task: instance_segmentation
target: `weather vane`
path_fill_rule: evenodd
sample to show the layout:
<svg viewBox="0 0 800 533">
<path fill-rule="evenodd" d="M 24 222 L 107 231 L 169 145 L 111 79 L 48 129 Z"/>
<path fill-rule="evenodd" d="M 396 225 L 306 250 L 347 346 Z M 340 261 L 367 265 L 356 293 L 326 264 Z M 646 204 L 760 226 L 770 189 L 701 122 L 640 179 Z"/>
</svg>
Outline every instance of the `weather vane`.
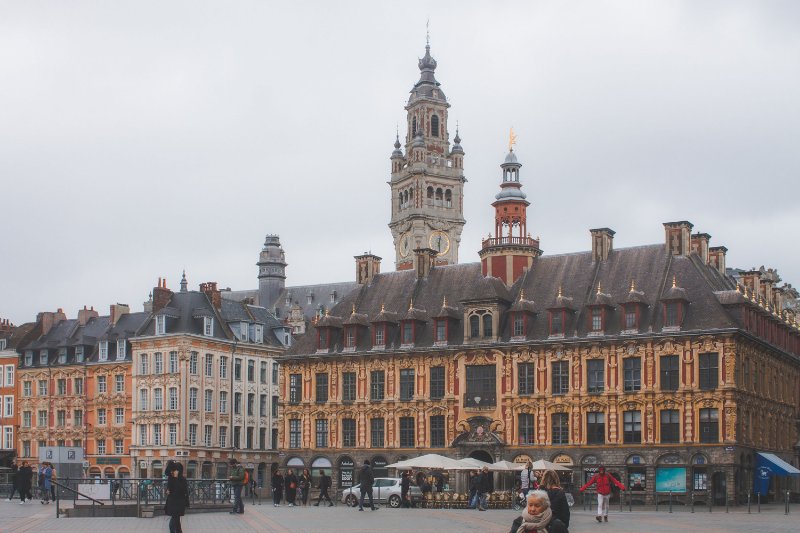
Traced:
<svg viewBox="0 0 800 533">
<path fill-rule="evenodd" d="M 430 45 L 430 41 L 429 22 L 429 17 L 426 22 L 426 46 L 428 46 Z"/>
<path fill-rule="evenodd" d="M 510 128 L 509 139 L 509 151 L 513 151 L 513 147 L 516 143 L 516 135 L 513 130 L 513 127 Z"/>
</svg>

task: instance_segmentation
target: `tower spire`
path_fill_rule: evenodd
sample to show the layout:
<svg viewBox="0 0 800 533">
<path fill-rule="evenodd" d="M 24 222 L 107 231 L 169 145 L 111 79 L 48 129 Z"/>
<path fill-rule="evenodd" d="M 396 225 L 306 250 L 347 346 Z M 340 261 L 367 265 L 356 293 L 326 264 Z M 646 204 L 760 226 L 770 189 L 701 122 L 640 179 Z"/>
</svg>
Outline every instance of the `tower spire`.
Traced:
<svg viewBox="0 0 800 533">
<path fill-rule="evenodd" d="M 188 292 L 188 282 L 187 282 L 185 269 L 184 269 L 182 274 L 182 278 L 180 284 L 180 292 Z"/>
</svg>

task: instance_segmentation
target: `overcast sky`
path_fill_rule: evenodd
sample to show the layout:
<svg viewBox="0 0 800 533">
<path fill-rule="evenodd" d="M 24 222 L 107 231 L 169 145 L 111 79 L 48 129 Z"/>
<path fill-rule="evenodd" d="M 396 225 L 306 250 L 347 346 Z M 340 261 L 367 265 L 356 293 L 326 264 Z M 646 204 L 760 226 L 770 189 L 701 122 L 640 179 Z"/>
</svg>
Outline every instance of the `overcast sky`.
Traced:
<svg viewBox="0 0 800 533">
<path fill-rule="evenodd" d="M 438 63 L 436 74 L 450 103 L 450 137 L 458 120 L 465 154 L 465 219 L 459 262 L 477 262 L 480 239 L 493 229 L 493 202 L 510 127 L 516 129 L 524 189 L 530 201 L 528 228 L 548 255 L 590 249 L 589 228 L 608 226 L 616 231 L 615 248 L 663 242 L 663 221 L 690 220 L 696 231 L 712 234 L 711 246 L 728 246 L 728 267 L 777 267 L 784 281 L 800 286 L 800 209 L 800 2 L 738 1 L 600 2 L 530 1 L 330 2 L 219 1 L 44 2 L 0 0 L 0 193 L 3 225 L 0 253 L 0 316 L 18 324 L 35 319 L 36 312 L 63 308 L 71 319 L 84 304 L 107 314 L 109 303 L 128 303 L 138 312 L 160 275 L 175 291 L 184 267 L 192 289 L 205 280 L 236 289 L 257 288 L 255 264 L 266 233 L 279 233 L 288 261 L 288 285 L 355 280 L 354 255 L 370 250 L 383 258 L 383 271 L 394 269 L 394 253 L 388 223 L 390 216 L 389 161 L 397 123 L 403 137 L 407 94 L 419 76 L 417 59 L 424 54 L 426 21 L 429 17 L 431 50 Z"/>
</svg>

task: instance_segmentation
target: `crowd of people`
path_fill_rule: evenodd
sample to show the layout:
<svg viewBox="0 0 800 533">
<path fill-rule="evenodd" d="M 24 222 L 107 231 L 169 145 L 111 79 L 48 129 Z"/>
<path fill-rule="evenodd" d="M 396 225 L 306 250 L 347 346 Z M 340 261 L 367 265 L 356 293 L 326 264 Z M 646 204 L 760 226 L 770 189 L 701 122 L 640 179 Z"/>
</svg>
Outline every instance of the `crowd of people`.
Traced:
<svg viewBox="0 0 800 533">
<path fill-rule="evenodd" d="M 308 469 L 303 469 L 302 473 L 298 476 L 293 468 L 288 468 L 285 475 L 278 468 L 272 473 L 271 482 L 273 505 L 278 508 L 284 499 L 289 507 L 309 505 L 309 495 L 313 485 L 312 477 Z M 318 478 L 318 488 L 320 493 L 314 506 L 318 506 L 326 500 L 329 506 L 334 506 L 328 491 L 332 485 L 332 478 L 322 469 Z"/>
<path fill-rule="evenodd" d="M 12 501 L 17 493 L 20 499 L 20 505 L 24 505 L 27 500 L 29 504 L 33 501 L 32 489 L 35 481 L 36 485 L 39 489 L 40 503 L 44 504 L 48 504 L 56 498 L 56 491 L 54 483 L 57 479 L 57 473 L 53 464 L 46 461 L 37 466 L 33 465 L 24 460 L 20 466 L 14 460 L 11 465 L 10 482 L 11 480 L 11 491 L 6 501 Z"/>
</svg>

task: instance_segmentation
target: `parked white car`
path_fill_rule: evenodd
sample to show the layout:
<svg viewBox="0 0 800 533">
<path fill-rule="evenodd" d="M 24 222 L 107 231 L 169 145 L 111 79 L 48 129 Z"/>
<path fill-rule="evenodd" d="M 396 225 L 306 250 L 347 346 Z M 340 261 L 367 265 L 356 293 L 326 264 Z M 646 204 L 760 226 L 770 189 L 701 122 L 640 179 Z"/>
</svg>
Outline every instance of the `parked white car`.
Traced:
<svg viewBox="0 0 800 533">
<path fill-rule="evenodd" d="M 374 479 L 373 488 L 373 500 L 376 504 L 381 503 L 387 504 L 393 508 L 398 508 L 401 504 L 401 478 L 379 478 Z M 360 483 L 354 486 L 343 490 L 340 499 L 341 502 L 351 507 L 357 506 L 361 495 L 360 488 Z M 412 502 L 416 503 L 422 500 L 422 493 L 416 485 L 412 484 L 409 491 Z"/>
</svg>

